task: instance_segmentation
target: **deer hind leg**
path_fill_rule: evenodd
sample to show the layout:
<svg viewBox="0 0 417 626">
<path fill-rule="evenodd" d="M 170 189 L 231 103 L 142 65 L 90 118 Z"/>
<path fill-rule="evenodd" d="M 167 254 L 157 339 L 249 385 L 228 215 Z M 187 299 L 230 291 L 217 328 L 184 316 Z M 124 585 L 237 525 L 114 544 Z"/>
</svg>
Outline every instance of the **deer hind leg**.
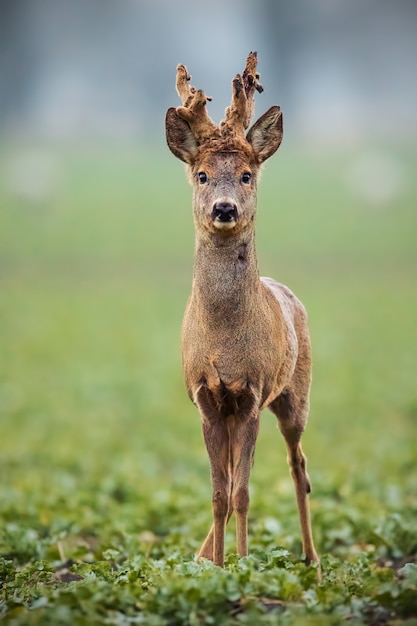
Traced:
<svg viewBox="0 0 417 626">
<path fill-rule="evenodd" d="M 311 484 L 306 468 L 306 458 L 303 452 L 300 441 L 308 415 L 308 398 L 298 396 L 292 390 L 286 390 L 270 406 L 271 410 L 277 415 L 280 429 L 286 442 L 288 455 L 287 459 L 292 477 L 294 482 L 301 526 L 303 549 L 307 565 L 311 562 L 320 562 L 314 546 L 308 496 L 311 490 Z"/>
</svg>

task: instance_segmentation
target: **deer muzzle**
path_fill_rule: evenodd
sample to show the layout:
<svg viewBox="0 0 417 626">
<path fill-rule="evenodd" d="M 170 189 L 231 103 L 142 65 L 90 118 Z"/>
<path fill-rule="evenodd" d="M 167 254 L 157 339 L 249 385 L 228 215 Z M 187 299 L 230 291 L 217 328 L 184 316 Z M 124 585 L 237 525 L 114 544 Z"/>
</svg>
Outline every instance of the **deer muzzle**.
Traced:
<svg viewBox="0 0 417 626">
<path fill-rule="evenodd" d="M 216 202 L 213 207 L 212 214 L 212 219 L 216 228 L 221 229 L 228 229 L 233 228 L 237 221 L 238 217 L 238 213 L 237 206 L 230 202 Z"/>
</svg>

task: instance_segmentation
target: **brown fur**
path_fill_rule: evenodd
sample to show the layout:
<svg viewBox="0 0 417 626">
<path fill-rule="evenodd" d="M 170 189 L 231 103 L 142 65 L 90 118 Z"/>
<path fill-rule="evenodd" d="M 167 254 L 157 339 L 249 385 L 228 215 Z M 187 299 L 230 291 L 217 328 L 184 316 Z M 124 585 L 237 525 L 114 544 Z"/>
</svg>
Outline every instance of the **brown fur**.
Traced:
<svg viewBox="0 0 417 626">
<path fill-rule="evenodd" d="M 203 433 L 210 461 L 213 492 L 213 526 L 199 551 L 199 557 L 209 558 L 219 565 L 224 564 L 224 536 L 226 524 L 234 511 L 236 515 L 237 549 L 239 556 L 247 555 L 247 518 L 249 502 L 248 482 L 254 454 L 261 410 L 267 406 L 275 413 L 288 450 L 288 460 L 296 489 L 306 562 L 319 561 L 313 544 L 307 496 L 310 485 L 300 441 L 308 416 L 311 373 L 310 343 L 305 308 L 288 288 L 268 278 L 260 278 L 256 259 L 254 226 L 257 196 L 257 179 L 261 164 L 278 149 L 282 138 L 282 117 L 279 107 L 273 107 L 256 122 L 245 136 L 253 108 L 253 96 L 256 89 L 261 90 L 256 72 L 256 53 L 250 53 L 244 73 L 233 80 L 232 103 L 218 129 L 209 119 L 205 110 L 206 96 L 188 85 L 189 76 L 184 66 L 179 66 L 178 91 L 183 101 L 183 107 L 168 110 L 166 122 L 167 142 L 173 153 L 188 164 L 193 190 L 193 209 L 196 241 L 192 292 L 185 312 L 182 330 L 182 354 L 185 383 L 190 397 L 201 413 Z"/>
</svg>

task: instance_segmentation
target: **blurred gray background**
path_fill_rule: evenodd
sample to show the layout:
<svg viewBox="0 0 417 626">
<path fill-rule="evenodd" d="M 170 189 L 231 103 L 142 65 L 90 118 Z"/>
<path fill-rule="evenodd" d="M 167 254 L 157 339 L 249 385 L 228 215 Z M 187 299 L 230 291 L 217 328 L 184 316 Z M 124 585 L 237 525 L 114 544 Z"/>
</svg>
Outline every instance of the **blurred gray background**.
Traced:
<svg viewBox="0 0 417 626">
<path fill-rule="evenodd" d="M 193 78 L 193 83 L 213 97 L 209 113 L 218 123 L 228 102 L 232 77 L 243 69 L 246 56 L 250 50 L 258 50 L 260 70 L 265 91 L 257 100 L 258 115 L 275 102 L 284 110 L 287 137 L 303 141 L 355 144 L 363 139 L 413 141 L 417 138 L 417 4 L 415 0 L 295 0 L 288 2 L 269 0 L 213 0 L 203 3 L 179 0 L 0 0 L 0 132 L 4 137 L 47 138 L 58 140 L 107 137 L 125 140 L 163 142 L 163 118 L 167 107 L 179 104 L 174 86 L 176 64 L 185 62 Z"/>
</svg>

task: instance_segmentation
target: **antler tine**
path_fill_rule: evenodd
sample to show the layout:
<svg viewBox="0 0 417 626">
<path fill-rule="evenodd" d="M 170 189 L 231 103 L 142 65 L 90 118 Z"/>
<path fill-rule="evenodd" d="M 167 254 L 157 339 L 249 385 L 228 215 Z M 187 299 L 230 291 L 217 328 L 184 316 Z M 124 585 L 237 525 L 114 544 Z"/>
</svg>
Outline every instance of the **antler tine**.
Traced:
<svg viewBox="0 0 417 626">
<path fill-rule="evenodd" d="M 223 134 L 228 131 L 237 133 L 242 135 L 249 126 L 254 110 L 254 95 L 255 91 L 262 92 L 263 88 L 259 81 L 260 75 L 256 72 L 257 62 L 257 52 L 250 52 L 247 58 L 245 68 L 242 74 L 235 77 L 232 82 L 232 100 L 231 104 L 226 110 L 226 116 L 224 121 L 222 121 L 220 126 Z"/>
<path fill-rule="evenodd" d="M 182 101 L 184 107 L 189 106 L 192 97 L 195 92 L 195 88 L 191 86 L 189 82 L 191 78 L 190 74 L 189 74 L 185 65 L 181 64 L 177 66 L 176 85 L 177 92 L 179 96 Z"/>
<path fill-rule="evenodd" d="M 184 106 L 177 107 L 176 112 L 183 119 L 188 122 L 193 132 L 195 138 L 199 144 L 210 139 L 213 135 L 218 136 L 219 132 L 217 127 L 208 116 L 206 108 L 207 101 L 211 101 L 211 97 L 206 96 L 203 90 L 197 90 L 189 84 L 191 77 L 184 65 L 181 64 L 177 66 L 176 88 L 179 96 Z"/>
</svg>

